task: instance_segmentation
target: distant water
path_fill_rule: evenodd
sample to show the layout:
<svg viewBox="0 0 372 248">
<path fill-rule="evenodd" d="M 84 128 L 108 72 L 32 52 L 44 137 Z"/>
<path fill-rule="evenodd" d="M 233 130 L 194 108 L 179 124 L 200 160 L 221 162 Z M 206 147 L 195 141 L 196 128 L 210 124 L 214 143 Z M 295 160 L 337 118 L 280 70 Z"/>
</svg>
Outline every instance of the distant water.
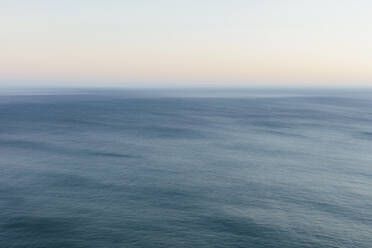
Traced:
<svg viewBox="0 0 372 248">
<path fill-rule="evenodd" d="M 30 92 L 4 92 L 0 98 L 0 247 L 23 248 L 174 247 L 315 247 L 370 248 L 372 244 L 372 92 L 367 91 L 297 90 L 278 91 L 272 90 L 221 91 L 79 90 Z"/>
</svg>

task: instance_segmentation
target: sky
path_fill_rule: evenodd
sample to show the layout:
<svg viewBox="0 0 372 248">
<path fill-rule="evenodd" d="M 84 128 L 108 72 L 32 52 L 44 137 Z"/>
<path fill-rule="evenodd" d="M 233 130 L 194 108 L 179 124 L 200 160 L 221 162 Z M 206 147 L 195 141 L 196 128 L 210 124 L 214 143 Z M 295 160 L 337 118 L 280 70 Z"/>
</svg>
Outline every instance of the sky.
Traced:
<svg viewBox="0 0 372 248">
<path fill-rule="evenodd" d="M 63 0 L 0 0 L 0 86 L 31 86 L 35 85 L 56 86 L 128 86 L 141 87 L 164 86 L 313 86 L 372 86 L 372 1 L 368 0 L 164 0 Z"/>
</svg>

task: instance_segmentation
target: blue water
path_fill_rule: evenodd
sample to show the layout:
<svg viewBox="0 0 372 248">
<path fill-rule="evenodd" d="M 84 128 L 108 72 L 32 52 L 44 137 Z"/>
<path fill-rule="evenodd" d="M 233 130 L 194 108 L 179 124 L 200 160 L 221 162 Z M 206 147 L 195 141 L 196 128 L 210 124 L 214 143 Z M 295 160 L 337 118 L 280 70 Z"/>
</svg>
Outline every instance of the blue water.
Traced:
<svg viewBox="0 0 372 248">
<path fill-rule="evenodd" d="M 0 97 L 0 247 L 8 248 L 107 247 L 313 247 L 372 247 L 372 91 L 287 90 L 198 90 L 65 90 L 4 93 Z"/>
</svg>

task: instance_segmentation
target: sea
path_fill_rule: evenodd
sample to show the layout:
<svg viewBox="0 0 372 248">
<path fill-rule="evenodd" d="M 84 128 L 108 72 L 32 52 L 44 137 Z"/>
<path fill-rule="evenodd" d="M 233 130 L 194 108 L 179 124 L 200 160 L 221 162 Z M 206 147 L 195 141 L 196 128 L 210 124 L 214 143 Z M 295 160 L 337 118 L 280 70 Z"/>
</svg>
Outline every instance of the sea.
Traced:
<svg viewBox="0 0 372 248">
<path fill-rule="evenodd" d="M 178 247 L 255 248 L 271 247 L 286 248 L 372 248 L 372 90 L 368 89 L 119 89 L 111 88 L 65 89 L 0 90 L 0 248 L 7 248 L 136 248 Z"/>
</svg>

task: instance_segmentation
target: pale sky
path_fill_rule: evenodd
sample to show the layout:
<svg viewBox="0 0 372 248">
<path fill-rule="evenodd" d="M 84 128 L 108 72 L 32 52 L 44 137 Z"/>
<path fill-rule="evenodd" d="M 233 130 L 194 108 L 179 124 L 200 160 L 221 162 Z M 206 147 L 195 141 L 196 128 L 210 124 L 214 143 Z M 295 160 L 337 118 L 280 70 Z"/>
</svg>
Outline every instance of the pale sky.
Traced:
<svg viewBox="0 0 372 248">
<path fill-rule="evenodd" d="M 347 86 L 372 86 L 372 1 L 368 0 L 185 0 L 99 0 L 0 0 L 0 85 L 68 85 L 133 86 L 182 85 L 186 86 L 205 85 L 228 86 L 286 85 L 299 86 L 314 85 Z"/>
</svg>

